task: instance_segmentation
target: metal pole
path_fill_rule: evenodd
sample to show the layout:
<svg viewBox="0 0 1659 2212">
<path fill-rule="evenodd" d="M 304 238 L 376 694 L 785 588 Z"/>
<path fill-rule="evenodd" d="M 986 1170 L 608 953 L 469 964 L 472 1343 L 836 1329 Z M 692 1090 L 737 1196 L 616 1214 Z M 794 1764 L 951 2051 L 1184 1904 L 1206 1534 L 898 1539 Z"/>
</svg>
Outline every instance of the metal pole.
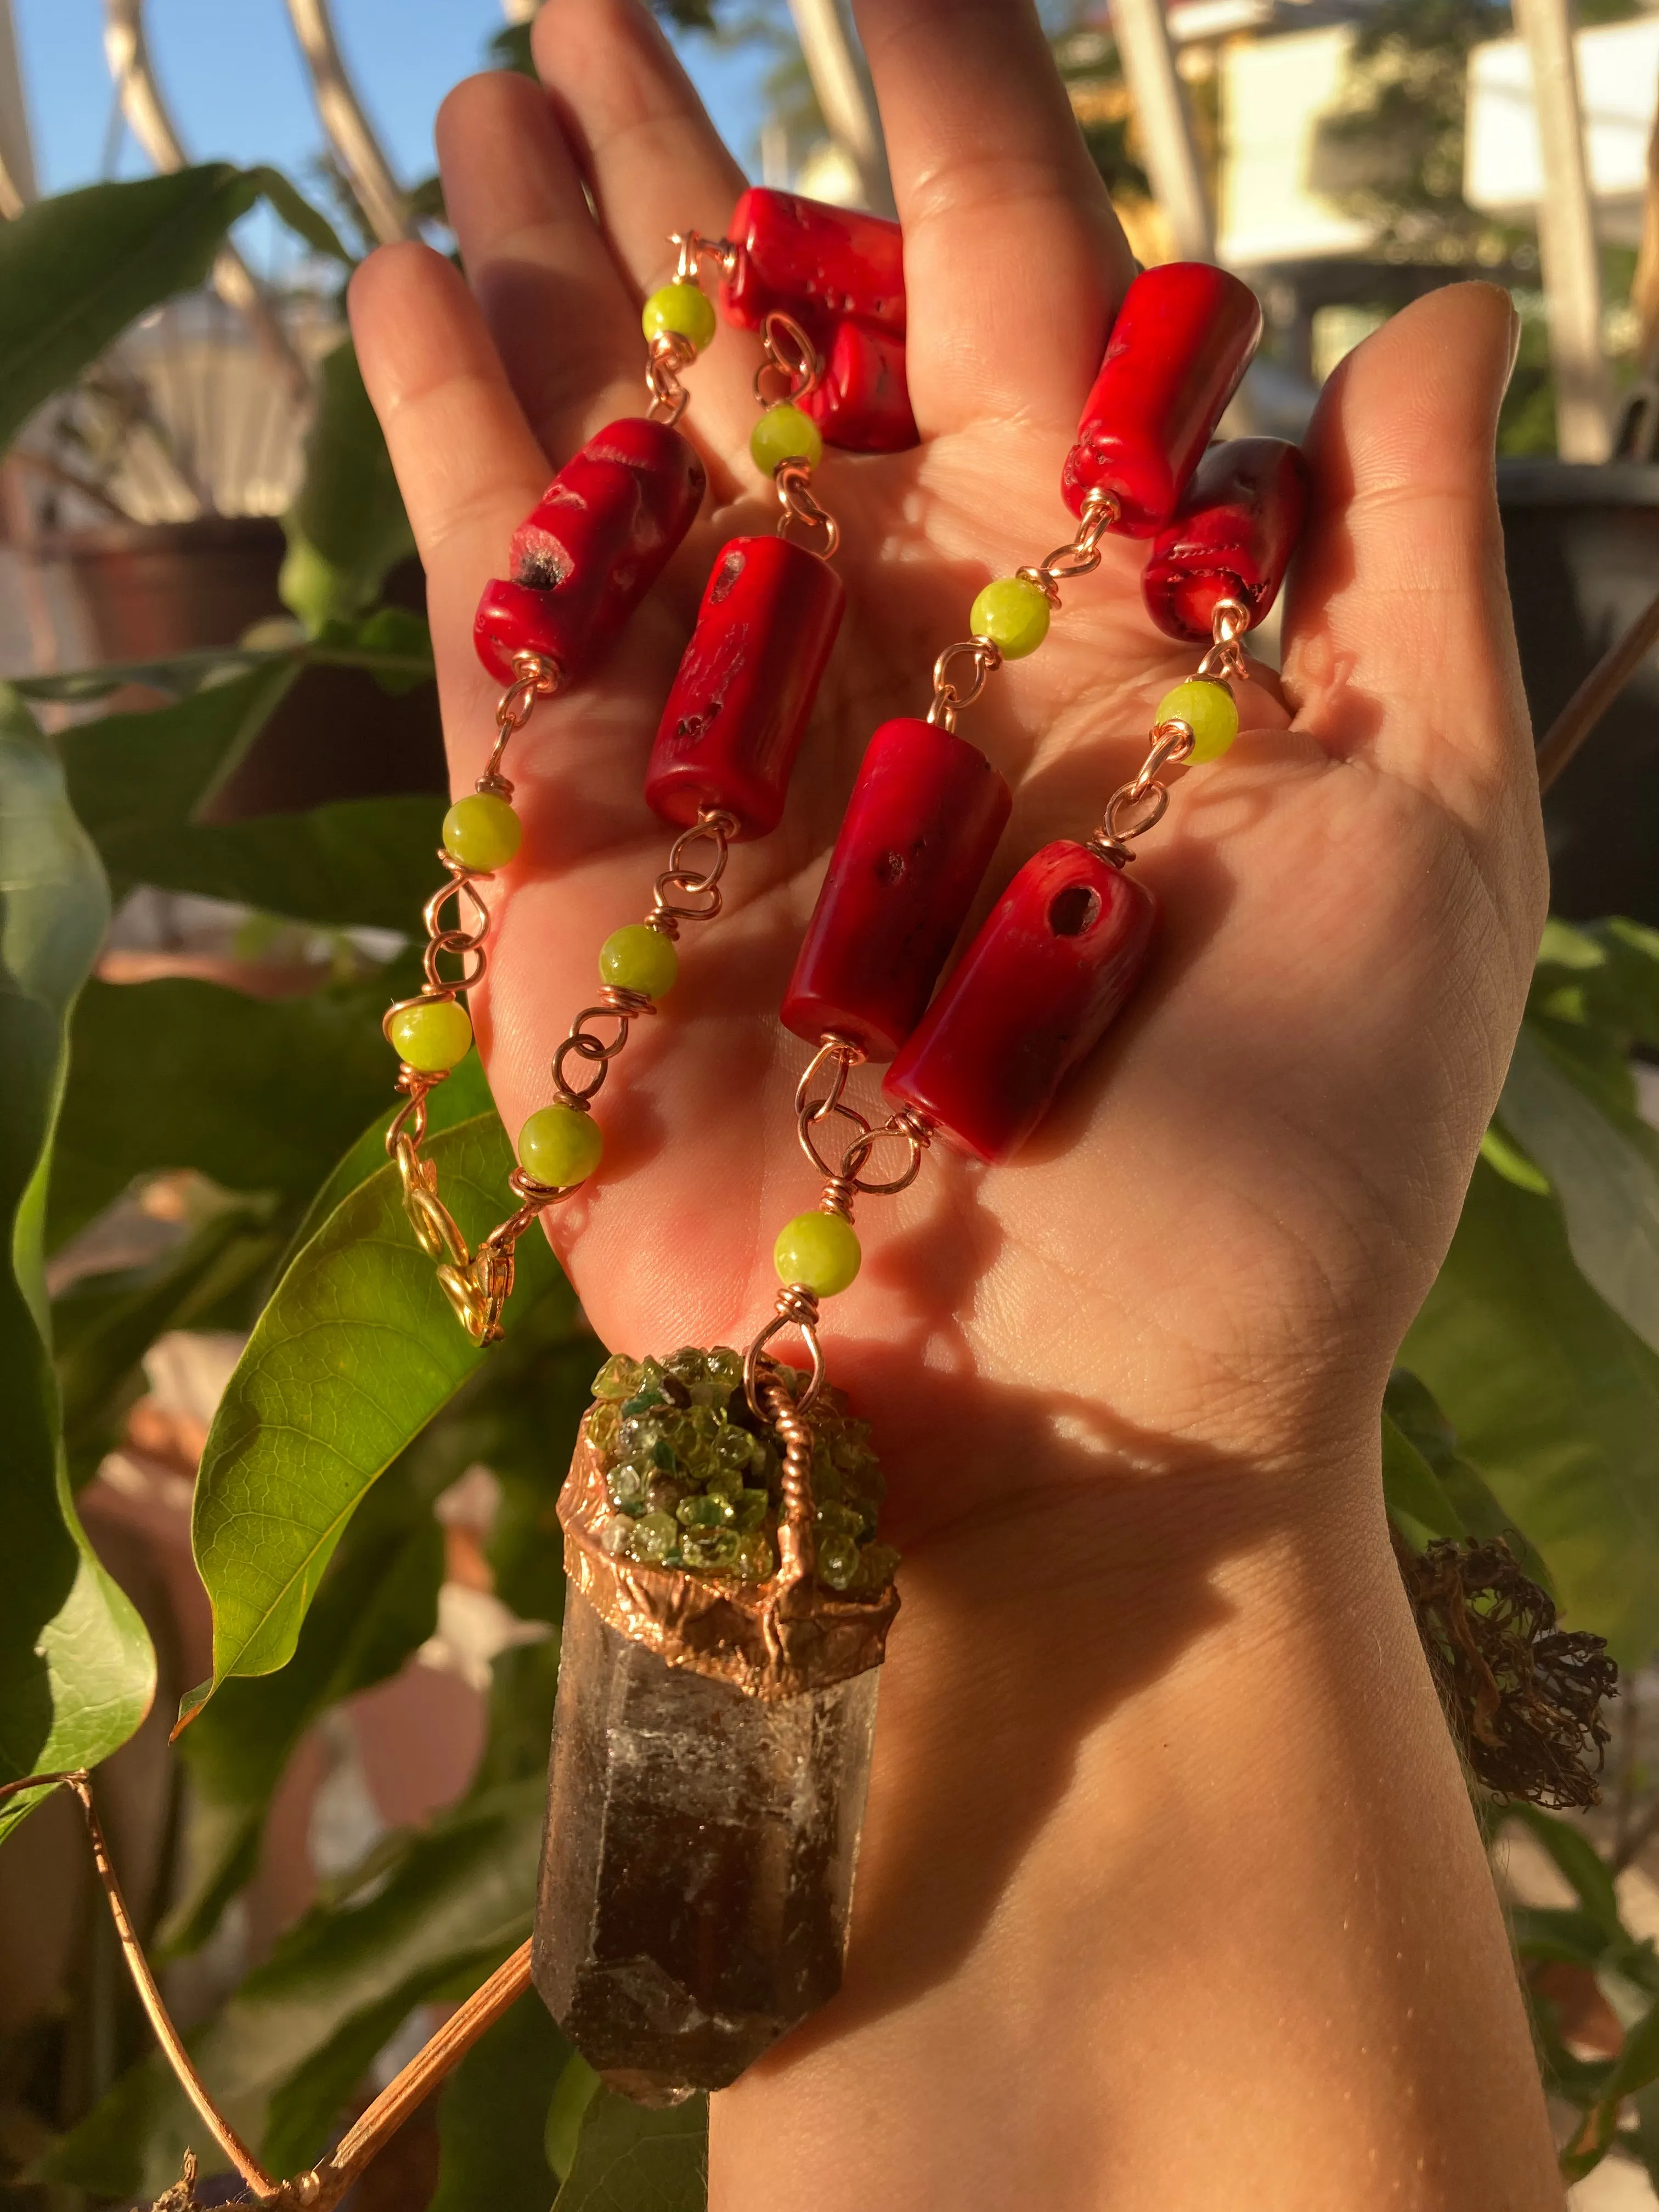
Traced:
<svg viewBox="0 0 1659 2212">
<path fill-rule="evenodd" d="M 1541 270 L 1547 309 L 1550 354 L 1556 394 L 1558 451 L 1564 460 L 1598 463 L 1607 459 L 1613 386 L 1601 345 L 1600 269 L 1583 134 L 1579 88 L 1568 0 L 1516 0 L 1515 15 L 1529 53 L 1544 183 L 1538 218 Z"/>
<path fill-rule="evenodd" d="M 891 215 L 894 203 L 878 109 L 837 0 L 787 0 L 806 66 L 830 137 L 854 166 L 866 204 L 876 212 Z"/>
<path fill-rule="evenodd" d="M 188 158 L 162 98 L 149 55 L 143 25 L 143 0 L 105 0 L 105 52 L 128 124 L 159 171 L 172 172 L 186 166 Z M 211 278 L 216 290 L 240 316 L 297 402 L 307 404 L 310 396 L 310 378 L 251 271 L 234 247 L 227 242 L 216 258 Z"/>
<path fill-rule="evenodd" d="M 1215 260 L 1215 230 L 1187 102 L 1176 67 L 1161 0 L 1111 0 L 1111 16 L 1126 77 L 1139 120 L 1150 182 L 1168 221 L 1176 256 L 1182 259 Z"/>
<path fill-rule="evenodd" d="M 374 234 L 383 244 L 410 235 L 412 228 L 406 198 L 358 100 L 339 52 L 326 0 L 288 0 L 289 12 L 311 77 L 319 114 Z"/>
<path fill-rule="evenodd" d="M 0 216 L 9 220 L 38 196 L 32 144 L 9 0 L 0 0 Z"/>
</svg>

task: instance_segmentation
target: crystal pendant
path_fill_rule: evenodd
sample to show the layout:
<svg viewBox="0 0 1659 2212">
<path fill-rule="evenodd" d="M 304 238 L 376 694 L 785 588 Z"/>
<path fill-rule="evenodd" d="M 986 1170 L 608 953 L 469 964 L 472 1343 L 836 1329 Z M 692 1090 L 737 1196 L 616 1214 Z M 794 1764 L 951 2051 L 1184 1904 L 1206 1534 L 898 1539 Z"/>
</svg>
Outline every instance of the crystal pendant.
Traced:
<svg viewBox="0 0 1659 2212">
<path fill-rule="evenodd" d="M 604 1372 L 617 1388 L 589 1411 L 560 1504 L 571 1587 L 563 1632 L 534 1946 L 534 1981 L 555 2019 L 611 2087 L 655 2105 L 726 2085 L 839 1988 L 872 1743 L 879 1659 L 896 1605 L 890 1551 L 872 1542 L 878 1476 L 861 1431 L 830 1400 L 811 1433 L 788 1407 L 778 1426 L 793 1436 L 781 1460 L 720 1364 L 736 1357 L 719 1351 Z"/>
</svg>

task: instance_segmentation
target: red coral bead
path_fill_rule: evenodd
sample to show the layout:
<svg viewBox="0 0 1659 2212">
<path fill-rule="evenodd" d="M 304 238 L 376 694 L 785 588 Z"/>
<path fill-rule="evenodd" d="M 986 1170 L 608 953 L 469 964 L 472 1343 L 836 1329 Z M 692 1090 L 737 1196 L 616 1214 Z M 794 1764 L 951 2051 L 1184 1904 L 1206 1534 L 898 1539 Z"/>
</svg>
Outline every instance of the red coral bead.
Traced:
<svg viewBox="0 0 1659 2212">
<path fill-rule="evenodd" d="M 829 353 L 822 381 L 801 403 L 805 412 L 817 422 L 827 441 L 846 450 L 866 452 L 899 451 L 918 443 L 918 433 L 907 389 L 904 342 L 850 321 L 840 325 Z"/>
<path fill-rule="evenodd" d="M 1088 493 L 1098 489 L 1112 494 L 1121 507 L 1115 530 L 1130 536 L 1154 536 L 1170 519 L 1254 352 L 1262 327 L 1260 306 L 1248 285 L 1212 264 L 1178 263 L 1158 266 L 1139 274 L 1126 293 L 1062 472 L 1062 493 L 1072 513 L 1080 514 Z"/>
<path fill-rule="evenodd" d="M 674 824 L 690 825 L 702 808 L 720 808 L 738 819 L 739 838 L 758 838 L 775 828 L 783 811 L 789 777 L 841 620 L 845 591 L 837 573 L 817 555 L 775 536 L 737 538 L 725 546 L 711 573 L 693 633 L 668 697 L 647 768 L 645 797 L 656 813 Z"/>
<path fill-rule="evenodd" d="M 902 340 L 906 326 L 902 235 L 897 222 L 767 188 L 746 190 L 736 204 L 726 235 L 738 250 L 737 270 L 720 288 L 720 306 L 727 319 L 739 327 L 758 331 L 767 313 L 782 311 L 801 324 L 822 350 L 829 349 L 839 322 L 851 317 Z"/>
<path fill-rule="evenodd" d="M 1201 460 L 1176 517 L 1156 540 L 1141 579 L 1145 604 L 1159 629 L 1178 640 L 1209 641 L 1214 608 L 1223 599 L 1235 599 L 1249 609 L 1253 624 L 1267 616 L 1278 593 L 1303 524 L 1310 487 L 1306 465 L 1295 445 L 1267 437 L 1229 441 L 1212 447 Z"/>
<path fill-rule="evenodd" d="M 555 662 L 566 685 L 577 681 L 609 646 L 684 537 L 697 513 L 707 480 L 696 450 L 676 429 L 641 418 L 624 418 L 604 428 L 562 468 L 512 540 L 513 578 L 487 584 L 475 621 L 475 646 L 485 667 L 503 684 L 513 681 L 513 655 L 529 650 Z"/>
<path fill-rule="evenodd" d="M 1012 802 L 1006 781 L 976 747 L 921 719 L 900 718 L 878 728 L 866 751 L 782 1007 L 782 1020 L 795 1034 L 815 1042 L 832 1030 L 858 1044 L 875 1060 L 891 1060 L 921 1018 L 1008 818 Z"/>
<path fill-rule="evenodd" d="M 1151 893 L 1086 846 L 1062 840 L 1043 848 L 1017 873 L 891 1068 L 884 1085 L 889 1097 L 921 1110 L 961 1150 L 992 1164 L 1009 1159 L 1035 1131 L 1066 1074 L 1092 1049 L 1127 1000 L 1146 963 L 1157 913 Z"/>
</svg>

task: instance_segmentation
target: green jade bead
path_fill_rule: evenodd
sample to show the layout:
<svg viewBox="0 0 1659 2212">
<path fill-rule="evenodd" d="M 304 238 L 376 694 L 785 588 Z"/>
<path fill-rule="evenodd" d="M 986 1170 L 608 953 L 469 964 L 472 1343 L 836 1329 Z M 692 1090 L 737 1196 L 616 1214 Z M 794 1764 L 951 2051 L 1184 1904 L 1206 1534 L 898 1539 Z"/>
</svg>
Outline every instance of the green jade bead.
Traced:
<svg viewBox="0 0 1659 2212">
<path fill-rule="evenodd" d="M 474 872 L 491 872 L 507 866 L 518 853 L 522 837 L 522 823 L 511 805 L 496 793 L 476 793 L 457 800 L 445 814 L 441 837 L 445 849 L 465 867 Z"/>
<path fill-rule="evenodd" d="M 603 1151 L 603 1135 L 591 1115 L 561 1103 L 539 1109 L 524 1123 L 519 1136 L 518 1156 L 525 1172 L 539 1184 L 566 1188 L 583 1182 L 598 1167 Z"/>
<path fill-rule="evenodd" d="M 1156 710 L 1155 724 L 1175 719 L 1187 723 L 1194 732 L 1194 746 L 1187 760 L 1196 764 L 1219 758 L 1229 749 L 1238 732 L 1238 710 L 1232 693 L 1227 684 L 1213 678 L 1194 678 L 1176 686 L 1161 699 Z"/>
<path fill-rule="evenodd" d="M 698 286 L 688 283 L 672 283 L 654 291 L 645 301 L 641 321 L 647 343 L 666 332 L 685 338 L 699 354 L 712 342 L 717 327 L 714 307 Z"/>
<path fill-rule="evenodd" d="M 767 409 L 755 426 L 750 437 L 750 453 L 758 469 L 769 477 L 785 461 L 798 460 L 815 468 L 823 459 L 823 440 L 817 425 L 796 405 L 786 401 Z"/>
<path fill-rule="evenodd" d="M 386 1027 L 390 1041 L 404 1063 L 422 1074 L 448 1072 L 465 1056 L 472 1042 L 472 1028 L 467 1011 L 456 1001 L 434 998 L 419 1001 L 396 1012 Z"/>
<path fill-rule="evenodd" d="M 835 1295 L 848 1287 L 859 1273 L 861 1259 L 860 1243 L 851 1224 L 840 1215 L 812 1212 L 799 1215 L 786 1224 L 777 1238 L 774 1255 L 777 1274 L 785 1285 L 801 1284 L 822 1297 Z"/>
<path fill-rule="evenodd" d="M 654 1000 L 672 990 L 678 975 L 678 954 L 672 939 L 642 922 L 626 925 L 610 934 L 600 948 L 599 963 L 602 981 L 608 987 L 637 992 Z"/>
<path fill-rule="evenodd" d="M 1039 587 L 1019 575 L 993 580 L 975 598 L 969 623 L 973 635 L 986 637 L 997 645 L 1005 659 L 1016 659 L 1031 653 L 1044 641 L 1050 623 L 1051 606 L 1047 594 Z"/>
</svg>

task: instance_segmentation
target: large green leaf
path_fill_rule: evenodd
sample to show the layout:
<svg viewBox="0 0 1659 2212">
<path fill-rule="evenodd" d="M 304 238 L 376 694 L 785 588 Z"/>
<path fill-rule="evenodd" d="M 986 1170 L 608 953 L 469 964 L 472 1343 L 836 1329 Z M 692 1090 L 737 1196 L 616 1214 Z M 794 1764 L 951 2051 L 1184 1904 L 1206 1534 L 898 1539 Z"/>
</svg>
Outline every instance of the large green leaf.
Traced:
<svg viewBox="0 0 1659 2212">
<path fill-rule="evenodd" d="M 103 184 L 37 202 L 0 229 L 0 447 L 9 444 L 27 416 L 54 392 L 67 385 L 137 318 L 175 294 L 203 283 L 229 227 L 252 207 L 260 192 L 259 180 L 226 163 L 211 163 L 137 181 Z"/>
<path fill-rule="evenodd" d="M 280 1940 L 268 1962 L 248 1976 L 215 2020 L 191 2041 L 193 2054 L 214 2096 L 278 2172 L 311 2165 L 370 2060 L 416 2003 L 465 1996 L 529 1933 L 544 1815 L 544 1785 L 538 1779 L 472 1797 L 420 1834 L 371 1856 L 343 1897 L 316 1907 Z M 185 2148 L 194 2146 L 206 2170 L 223 2166 L 159 2056 L 133 2069 L 40 2166 L 40 2178 L 67 2181 L 106 2197 L 149 2198 L 177 2178 Z"/>
<path fill-rule="evenodd" d="M 589 2104 L 578 2142 L 575 2160 L 555 2201 L 556 2212 L 706 2212 L 708 2099 L 702 2095 L 668 2109 L 647 2110 L 601 2087 Z"/>
<path fill-rule="evenodd" d="M 525 1995 L 467 2055 L 444 2087 L 438 2114 L 441 2154 L 440 2180 L 427 2212 L 547 2212 L 556 2183 L 544 2148 L 550 2102 L 572 2048 L 533 1991 Z"/>
<path fill-rule="evenodd" d="M 1390 1511 L 1418 1523 L 1406 1532 L 1410 1538 L 1504 1539 L 1531 1578 L 1552 1595 L 1555 1595 L 1547 1563 L 1477 1469 L 1461 1454 L 1455 1432 L 1423 1380 L 1401 1367 L 1391 1375 L 1384 1397 L 1383 1448 L 1384 1491 Z"/>
<path fill-rule="evenodd" d="M 337 1207 L 289 1267 L 230 1381 L 207 1442 L 196 1494 L 195 1559 L 214 1605 L 214 1687 L 231 1675 L 264 1674 L 287 1662 L 324 1567 L 356 1505 L 379 1474 L 477 1369 L 483 1355 L 461 1329 L 403 1212 L 398 1171 L 388 1164 Z M 468 1121 L 436 1137 L 428 1148 L 442 1194 L 471 1246 L 501 1218 L 514 1156 L 494 1114 Z M 533 1231 L 519 1245 L 519 1280 L 508 1313 L 516 1317 L 558 1279 L 545 1237 Z"/>
<path fill-rule="evenodd" d="M 1499 1109 L 1504 1125 L 1546 1174 L 1562 1206 L 1571 1255 L 1586 1279 L 1650 1346 L 1659 1352 L 1659 1174 L 1654 1135 L 1632 1116 L 1603 1102 L 1600 1083 L 1589 1090 L 1574 1079 L 1574 1062 L 1559 1059 L 1530 1024 L 1524 1024 L 1517 1038 Z"/>
<path fill-rule="evenodd" d="M 321 362 L 319 404 L 307 441 L 305 479 L 287 523 L 290 550 L 282 578 L 284 600 L 313 630 L 337 617 L 350 616 L 375 599 L 390 568 L 415 552 L 413 536 L 377 416 L 366 392 L 352 341 L 347 337 Z"/>
<path fill-rule="evenodd" d="M 221 823 L 196 821 L 192 814 L 236 763 L 301 673 L 300 660 L 284 656 L 149 712 L 109 715 L 65 732 L 61 744 L 71 798 L 118 888 L 137 883 L 217 897 L 325 926 L 415 928 L 423 901 L 442 878 L 435 857 L 444 804 L 436 795 L 411 794 L 335 802 L 307 811 Z"/>
<path fill-rule="evenodd" d="M 434 678 L 429 635 L 423 619 L 404 609 L 382 606 L 359 622 L 332 623 L 319 637 L 277 646 L 231 646 L 207 648 L 149 661 L 103 664 L 91 668 L 16 678 L 15 689 L 29 699 L 74 704 L 90 703 L 133 684 L 183 697 L 234 677 L 282 665 L 353 668 L 369 675 L 394 695 Z"/>
<path fill-rule="evenodd" d="M 191 1167 L 229 1191 L 273 1191 L 298 1209 L 389 1093 L 396 1063 L 380 1030 L 380 1017 L 396 991 L 395 982 L 377 978 L 280 1001 L 263 1001 L 211 983 L 171 978 L 128 986 L 89 982 L 75 1012 L 70 1072 L 52 1177 L 50 1235 L 54 1247 L 87 1222 L 140 1174 Z"/>
<path fill-rule="evenodd" d="M 1622 1665 L 1641 1665 L 1659 1644 L 1659 1358 L 1609 1309 L 1575 1267 L 1557 1200 L 1522 1188 L 1482 1161 L 1476 1170 L 1447 1261 L 1407 1340 L 1402 1358 L 1428 1384 L 1505 1510 L 1527 1533 L 1547 1560 L 1568 1625 L 1604 1634 Z"/>
<path fill-rule="evenodd" d="M 51 1352 L 43 1257 L 45 1200 L 53 1129 L 62 1097 L 70 1009 L 97 949 L 108 914 L 106 889 L 94 853 L 69 807 L 58 762 L 15 695 L 0 695 L 0 1223 L 3 1223 L 4 1261 L 0 1268 L 0 1780 L 97 1762 L 125 1741 L 145 1715 L 155 1686 L 154 1656 L 135 1611 L 97 1561 L 71 1504 Z M 31 1793 L 0 1808 L 0 1835 L 37 1802 Z"/>
<path fill-rule="evenodd" d="M 444 1564 L 443 1534 L 430 1512 L 429 1489 L 404 1462 L 381 1480 L 349 1528 L 302 1628 L 293 1659 L 276 1674 L 229 1682 L 179 1745 L 191 1779 L 186 1887 L 162 1930 L 162 1942 L 174 1953 L 195 1948 L 212 1933 L 227 1903 L 253 1872 L 270 1800 L 296 1746 L 318 1715 L 336 1702 L 392 1675 L 433 1632 Z"/>
</svg>

